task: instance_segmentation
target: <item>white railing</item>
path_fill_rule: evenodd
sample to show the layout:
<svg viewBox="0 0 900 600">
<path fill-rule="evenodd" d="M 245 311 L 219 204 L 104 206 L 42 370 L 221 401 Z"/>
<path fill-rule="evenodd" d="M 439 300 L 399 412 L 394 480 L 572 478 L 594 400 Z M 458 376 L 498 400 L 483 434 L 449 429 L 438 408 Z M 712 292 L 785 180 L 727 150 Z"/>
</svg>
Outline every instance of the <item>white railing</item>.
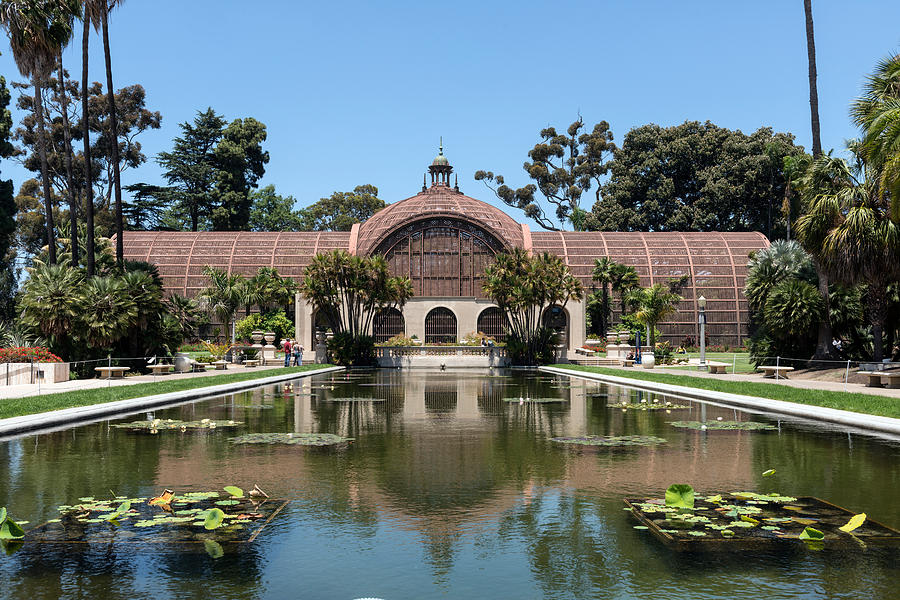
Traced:
<svg viewBox="0 0 900 600">
<path fill-rule="evenodd" d="M 424 345 L 422 346 L 380 346 L 375 348 L 376 358 L 391 358 L 421 356 L 481 356 L 491 358 L 504 358 L 508 355 L 505 347 L 489 346 L 464 346 Z"/>
</svg>

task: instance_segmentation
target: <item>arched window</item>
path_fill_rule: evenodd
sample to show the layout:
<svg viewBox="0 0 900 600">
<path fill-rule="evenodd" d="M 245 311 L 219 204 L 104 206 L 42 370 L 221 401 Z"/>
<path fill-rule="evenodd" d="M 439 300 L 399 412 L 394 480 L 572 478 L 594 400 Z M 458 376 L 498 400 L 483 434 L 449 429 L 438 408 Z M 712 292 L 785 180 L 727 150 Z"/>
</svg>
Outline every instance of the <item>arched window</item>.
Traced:
<svg viewBox="0 0 900 600">
<path fill-rule="evenodd" d="M 427 315 L 425 319 L 425 344 L 448 343 L 455 343 L 457 339 L 457 320 L 455 314 L 450 310 L 444 307 L 438 307 L 431 310 Z"/>
<path fill-rule="evenodd" d="M 543 315 L 542 322 L 543 326 L 555 330 L 559 336 L 558 343 L 568 348 L 569 343 L 569 338 L 568 315 L 563 307 L 555 305 L 546 309 Z"/>
<path fill-rule="evenodd" d="M 405 322 L 402 313 L 396 308 L 391 307 L 380 310 L 374 317 L 373 332 L 376 343 L 382 343 L 395 336 L 400 335 L 405 333 Z"/>
<path fill-rule="evenodd" d="M 503 244 L 493 236 L 479 227 L 457 219 L 443 218 L 413 223 L 392 234 L 378 246 L 375 252 L 384 256 L 393 275 L 407 275 L 411 280 L 416 296 L 434 297 L 438 296 L 485 298 L 482 287 L 485 267 L 493 263 L 495 255 L 504 249 Z"/>
<path fill-rule="evenodd" d="M 504 318 L 501 310 L 497 307 L 489 307 L 482 311 L 479 316 L 477 322 L 477 331 L 483 333 L 498 342 L 505 342 L 506 338 L 506 334 Z"/>
</svg>

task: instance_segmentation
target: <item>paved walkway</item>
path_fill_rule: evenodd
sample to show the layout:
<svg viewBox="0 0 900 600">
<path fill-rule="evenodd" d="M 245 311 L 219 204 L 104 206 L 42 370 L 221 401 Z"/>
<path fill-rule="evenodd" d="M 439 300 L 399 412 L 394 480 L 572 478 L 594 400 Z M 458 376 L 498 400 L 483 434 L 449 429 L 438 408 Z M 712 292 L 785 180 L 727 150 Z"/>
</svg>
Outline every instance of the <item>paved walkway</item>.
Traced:
<svg viewBox="0 0 900 600">
<path fill-rule="evenodd" d="M 0 400 L 6 399 L 49 394 L 88 389 L 98 389 L 116 386 L 132 385 L 151 382 L 202 377 L 209 377 L 248 371 L 262 371 L 283 368 L 283 366 L 262 366 L 249 368 L 239 365 L 230 365 L 228 369 L 219 371 L 213 370 L 195 373 L 173 373 L 165 375 L 138 375 L 126 377 L 119 379 L 98 379 L 100 378 L 73 380 L 52 384 L 29 384 L 5 386 L 0 386 Z"/>
<path fill-rule="evenodd" d="M 640 367 L 631 367 L 603 366 L 602 368 L 614 369 L 622 372 L 622 377 L 628 377 L 627 373 L 636 371 L 671 374 L 731 381 L 739 381 L 759 383 L 766 383 L 803 389 L 842 392 L 847 392 L 891 397 L 900 399 L 900 389 L 875 388 L 867 387 L 860 383 L 848 382 L 848 383 L 797 378 L 785 379 L 764 378 L 761 374 L 750 373 L 746 374 L 739 373 L 735 374 L 713 375 L 708 372 L 689 369 L 656 366 L 652 369 L 646 370 Z M 854 370 L 849 375 L 853 376 Z"/>
</svg>

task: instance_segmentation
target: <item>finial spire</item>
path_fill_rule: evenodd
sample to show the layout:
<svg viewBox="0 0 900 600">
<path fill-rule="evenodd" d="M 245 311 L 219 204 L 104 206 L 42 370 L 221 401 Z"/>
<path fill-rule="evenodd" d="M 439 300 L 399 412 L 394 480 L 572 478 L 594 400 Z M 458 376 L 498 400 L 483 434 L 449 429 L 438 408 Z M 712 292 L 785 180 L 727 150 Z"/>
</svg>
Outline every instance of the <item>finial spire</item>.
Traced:
<svg viewBox="0 0 900 600">
<path fill-rule="evenodd" d="M 454 174 L 455 183 L 454 187 L 454 191 L 459 192 L 458 179 L 458 174 Z"/>
<path fill-rule="evenodd" d="M 422 190 L 423 192 L 426 191 L 427 187 L 426 186 L 426 175 L 427 174 L 423 173 L 423 183 Z"/>
<path fill-rule="evenodd" d="M 439 155 L 443 155 L 442 138 L 442 136 L 440 136 L 439 139 Z"/>
</svg>

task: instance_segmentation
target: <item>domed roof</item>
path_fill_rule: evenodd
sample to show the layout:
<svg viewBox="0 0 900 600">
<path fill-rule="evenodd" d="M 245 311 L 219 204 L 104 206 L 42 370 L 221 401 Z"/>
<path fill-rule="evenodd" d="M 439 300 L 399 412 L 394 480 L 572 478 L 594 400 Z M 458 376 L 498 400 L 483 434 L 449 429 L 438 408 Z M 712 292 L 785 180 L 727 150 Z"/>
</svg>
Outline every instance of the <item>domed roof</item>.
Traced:
<svg viewBox="0 0 900 600">
<path fill-rule="evenodd" d="M 432 163 L 432 166 L 448 166 L 449 162 L 447 158 L 442 154 L 438 154 L 440 155 L 436 156 Z"/>
<path fill-rule="evenodd" d="M 367 255 L 374 251 L 384 238 L 400 228 L 413 222 L 436 217 L 444 217 L 465 221 L 482 228 L 508 247 L 521 247 L 525 244 L 521 225 L 500 209 L 479 200 L 467 196 L 446 186 L 435 185 L 410 198 L 389 205 L 361 224 L 356 247 L 358 255 Z"/>
</svg>

